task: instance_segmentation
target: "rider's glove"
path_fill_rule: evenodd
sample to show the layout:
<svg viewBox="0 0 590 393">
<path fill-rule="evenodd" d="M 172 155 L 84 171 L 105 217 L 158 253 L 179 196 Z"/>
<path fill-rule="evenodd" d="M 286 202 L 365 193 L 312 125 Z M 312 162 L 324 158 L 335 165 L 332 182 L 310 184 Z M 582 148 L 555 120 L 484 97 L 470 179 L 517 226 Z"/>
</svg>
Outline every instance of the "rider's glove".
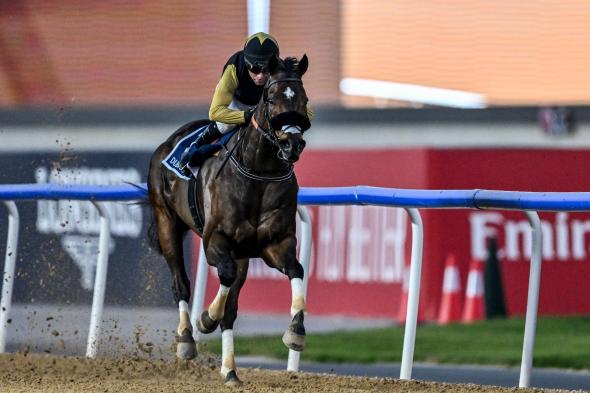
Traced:
<svg viewBox="0 0 590 393">
<path fill-rule="evenodd" d="M 255 111 L 255 107 L 244 111 L 244 112 L 245 125 L 248 125 L 250 123 Z"/>
</svg>

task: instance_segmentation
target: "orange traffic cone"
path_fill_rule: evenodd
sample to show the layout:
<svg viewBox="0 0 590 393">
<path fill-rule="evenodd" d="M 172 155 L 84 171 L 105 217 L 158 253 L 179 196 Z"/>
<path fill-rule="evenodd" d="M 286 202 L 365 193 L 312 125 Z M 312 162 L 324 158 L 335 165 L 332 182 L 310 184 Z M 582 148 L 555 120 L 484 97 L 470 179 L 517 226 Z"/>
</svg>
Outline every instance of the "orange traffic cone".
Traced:
<svg viewBox="0 0 590 393">
<path fill-rule="evenodd" d="M 462 299 L 459 270 L 454 254 L 448 254 L 445 264 L 441 302 L 439 310 L 438 320 L 438 324 L 444 325 L 461 320 L 462 306 Z"/>
<path fill-rule="evenodd" d="M 400 303 L 398 315 L 397 320 L 399 324 L 403 324 L 406 320 L 407 308 L 408 298 L 409 284 L 410 266 L 404 266 L 403 273 L 402 294 L 400 298 Z"/>
<path fill-rule="evenodd" d="M 465 306 L 463 311 L 462 322 L 467 323 L 483 320 L 485 319 L 484 287 L 483 266 L 483 262 L 476 260 L 472 260 L 470 266 L 467 282 Z"/>
</svg>

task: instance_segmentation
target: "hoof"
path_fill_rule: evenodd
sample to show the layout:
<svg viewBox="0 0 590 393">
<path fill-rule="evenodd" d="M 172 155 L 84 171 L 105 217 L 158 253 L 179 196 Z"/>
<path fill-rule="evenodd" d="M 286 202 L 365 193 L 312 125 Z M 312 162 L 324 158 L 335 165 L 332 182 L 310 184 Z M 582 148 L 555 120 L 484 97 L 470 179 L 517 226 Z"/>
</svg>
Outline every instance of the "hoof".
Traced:
<svg viewBox="0 0 590 393">
<path fill-rule="evenodd" d="M 197 357 L 197 348 L 195 343 L 184 343 L 178 342 L 177 345 L 176 355 L 178 359 L 185 360 L 191 360 Z"/>
<path fill-rule="evenodd" d="M 177 358 L 184 360 L 189 360 L 194 359 L 197 355 L 197 349 L 196 344 L 192 336 L 191 332 L 187 329 L 185 329 L 182 335 L 177 338 L 177 345 L 176 354 Z"/>
<path fill-rule="evenodd" d="M 208 310 L 204 310 L 202 313 L 200 318 L 197 323 L 197 328 L 200 332 L 204 334 L 208 334 L 214 332 L 218 326 L 220 322 L 221 321 L 216 321 L 211 319 L 209 316 Z"/>
<path fill-rule="evenodd" d="M 288 330 L 283 334 L 282 340 L 285 345 L 288 348 L 301 353 L 304 349 L 305 343 L 305 335 L 299 335 Z"/>
<path fill-rule="evenodd" d="M 238 378 L 235 370 L 231 370 L 226 376 L 225 378 L 224 385 L 230 387 L 238 387 L 242 386 L 243 382 Z"/>
<path fill-rule="evenodd" d="M 303 311 L 300 311 L 294 316 L 292 321 L 282 338 L 283 343 L 290 349 L 295 351 L 300 352 L 304 350 L 305 342 L 305 329 L 303 323 L 304 316 Z"/>
</svg>

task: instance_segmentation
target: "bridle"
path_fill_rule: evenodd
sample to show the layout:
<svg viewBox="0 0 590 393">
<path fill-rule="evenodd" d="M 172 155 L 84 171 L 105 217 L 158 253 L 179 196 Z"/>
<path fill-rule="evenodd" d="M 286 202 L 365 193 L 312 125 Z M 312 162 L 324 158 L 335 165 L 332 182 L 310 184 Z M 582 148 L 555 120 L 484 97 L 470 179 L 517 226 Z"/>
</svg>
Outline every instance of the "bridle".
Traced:
<svg viewBox="0 0 590 393">
<path fill-rule="evenodd" d="M 263 93 L 263 98 L 262 102 L 264 106 L 264 112 L 263 110 L 264 120 L 268 125 L 268 129 L 265 129 L 256 121 L 255 116 L 252 116 L 251 122 L 255 129 L 259 132 L 270 142 L 279 149 L 278 153 L 280 158 L 282 159 L 281 155 L 282 151 L 279 141 L 279 139 L 276 134 L 276 130 L 273 126 L 270 120 L 269 107 L 268 91 L 271 86 L 277 83 L 286 82 L 294 82 L 298 83 L 303 84 L 303 81 L 299 78 L 281 78 L 283 79 L 278 79 L 268 82 L 264 88 Z M 301 130 L 299 131 L 302 133 L 305 131 Z"/>
<path fill-rule="evenodd" d="M 268 129 L 263 128 L 252 115 L 251 123 L 258 132 L 273 145 L 278 148 L 277 156 L 284 161 L 286 161 L 283 157 L 283 151 L 281 147 L 279 138 L 276 134 L 276 130 L 270 121 L 269 108 L 268 89 L 274 84 L 282 82 L 292 82 L 303 83 L 301 79 L 297 78 L 283 78 L 268 82 L 263 91 L 263 98 L 262 102 L 264 106 L 263 116 L 265 121 L 268 125 Z M 245 130 L 245 126 L 237 132 L 238 139 L 232 149 L 225 152 L 227 156 L 217 173 L 217 177 L 229 159 L 234 167 L 244 176 L 252 180 L 278 182 L 289 180 L 293 175 L 293 164 L 288 163 L 285 173 L 275 176 L 264 176 L 258 175 L 253 172 L 240 163 L 233 155 L 234 152 L 243 140 L 242 130 Z M 304 129 L 299 131 L 303 133 Z"/>
</svg>

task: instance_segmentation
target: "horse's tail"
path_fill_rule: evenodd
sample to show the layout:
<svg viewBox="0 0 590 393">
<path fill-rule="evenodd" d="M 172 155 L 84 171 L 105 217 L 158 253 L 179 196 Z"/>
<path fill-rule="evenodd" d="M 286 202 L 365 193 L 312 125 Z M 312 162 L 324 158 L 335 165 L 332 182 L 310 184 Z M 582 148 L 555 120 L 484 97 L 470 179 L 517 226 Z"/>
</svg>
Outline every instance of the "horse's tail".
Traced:
<svg viewBox="0 0 590 393">
<path fill-rule="evenodd" d="M 145 203 L 149 206 L 150 216 L 150 220 L 147 232 L 147 238 L 150 248 L 157 252 L 158 254 L 163 255 L 163 251 L 159 239 L 156 217 L 156 213 L 153 201 L 153 176 L 158 176 L 152 172 L 156 161 L 160 161 L 160 159 L 155 157 L 156 153 L 155 152 L 150 161 L 148 173 L 149 173 L 147 181 L 148 199 Z M 161 173 L 158 174 L 161 176 Z"/>
<path fill-rule="evenodd" d="M 155 214 L 152 206 L 152 216 L 147 232 L 149 246 L 155 251 L 161 255 L 163 255 L 163 253 L 159 239 L 156 221 L 155 220 Z"/>
<path fill-rule="evenodd" d="M 155 212 L 153 206 L 150 201 L 139 201 L 132 203 L 135 205 L 148 206 L 150 213 L 151 218 L 148 225 L 147 234 L 147 238 L 149 247 L 158 253 L 162 255 L 163 253 L 159 240 L 158 230 L 157 229 L 157 224 L 155 218 Z"/>
</svg>

